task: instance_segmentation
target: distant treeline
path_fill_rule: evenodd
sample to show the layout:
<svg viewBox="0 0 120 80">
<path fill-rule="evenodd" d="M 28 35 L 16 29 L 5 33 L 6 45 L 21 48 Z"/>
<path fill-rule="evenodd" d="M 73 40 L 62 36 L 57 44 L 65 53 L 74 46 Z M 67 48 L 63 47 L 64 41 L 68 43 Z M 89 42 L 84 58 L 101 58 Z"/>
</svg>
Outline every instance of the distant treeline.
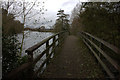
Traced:
<svg viewBox="0 0 120 80">
<path fill-rule="evenodd" d="M 24 30 L 36 31 L 43 32 L 53 32 L 55 30 L 51 29 L 46 29 L 34 28 L 24 28 Z"/>
<path fill-rule="evenodd" d="M 120 2 L 103 2 L 105 3 L 97 2 L 85 2 L 87 3 L 77 4 L 77 5 L 74 9 L 72 13 L 72 25 L 71 32 L 75 34 L 80 31 L 85 31 L 91 33 L 91 34 L 100 38 L 120 48 Z"/>
<path fill-rule="evenodd" d="M 16 20 L 14 20 L 15 18 L 13 14 L 8 13 L 8 11 L 7 10 L 2 8 L 2 30 L 3 34 L 7 35 L 20 33 L 24 30 L 24 26 L 20 21 Z"/>
</svg>

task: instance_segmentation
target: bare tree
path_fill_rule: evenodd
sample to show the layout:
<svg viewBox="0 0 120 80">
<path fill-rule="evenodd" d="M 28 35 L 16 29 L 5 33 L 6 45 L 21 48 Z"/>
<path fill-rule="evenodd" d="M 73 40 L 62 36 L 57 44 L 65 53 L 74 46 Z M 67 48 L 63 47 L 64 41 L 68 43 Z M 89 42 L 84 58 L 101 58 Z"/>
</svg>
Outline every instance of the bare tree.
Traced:
<svg viewBox="0 0 120 80">
<path fill-rule="evenodd" d="M 8 12 L 9 13 L 14 14 L 14 17 L 17 17 L 15 18 L 20 17 L 22 18 L 22 22 L 25 27 L 26 24 L 28 19 L 30 21 L 32 18 L 39 14 L 39 15 L 44 13 L 41 12 L 44 11 L 44 6 L 41 5 L 45 3 L 43 2 L 37 2 L 37 0 L 36 0 L 33 2 L 26 2 L 25 0 L 21 1 L 17 1 L 17 2 L 13 0 L 12 1 L 8 0 L 9 1 L 3 1 L 2 4 L 2 8 L 6 9 Z M 22 39 L 20 53 L 19 55 L 21 56 L 23 48 L 23 46 L 25 35 L 24 31 L 22 31 Z M 38 11 L 35 13 L 33 15 L 33 10 L 35 12 L 35 7 L 40 7 Z M 10 19 L 9 22 L 8 20 L 6 24 L 9 24 Z M 36 19 L 35 21 L 37 21 Z"/>
</svg>

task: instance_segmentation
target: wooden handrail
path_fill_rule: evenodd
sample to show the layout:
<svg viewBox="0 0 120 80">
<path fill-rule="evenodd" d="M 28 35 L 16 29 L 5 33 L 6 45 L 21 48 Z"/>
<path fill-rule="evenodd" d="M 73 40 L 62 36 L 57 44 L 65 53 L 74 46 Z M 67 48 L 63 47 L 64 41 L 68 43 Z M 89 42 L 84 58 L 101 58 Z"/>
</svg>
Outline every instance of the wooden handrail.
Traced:
<svg viewBox="0 0 120 80">
<path fill-rule="evenodd" d="M 57 33 L 40 42 L 37 44 L 36 44 L 33 46 L 29 48 L 24 52 L 27 52 L 28 54 L 28 59 L 29 61 L 27 63 L 23 64 L 19 67 L 16 69 L 15 69 L 6 76 L 5 78 L 16 79 L 16 74 L 17 76 L 19 72 L 20 73 L 27 69 L 31 69 L 30 68 L 32 69 L 35 64 L 41 59 L 43 55 L 47 53 L 47 57 L 46 55 L 47 58 L 44 62 L 40 68 L 41 68 L 42 68 L 48 59 L 49 57 L 50 59 L 50 57 L 56 48 L 60 43 L 61 41 L 61 37 L 63 36 L 65 32 L 63 31 L 58 33 Z M 33 52 L 37 49 L 44 44 L 46 43 L 46 45 L 47 43 L 46 48 L 41 54 L 36 57 L 38 58 L 33 59 Z M 49 50 L 52 46 L 54 48 L 50 54 L 49 55 Z M 50 46 L 49 44 L 49 40 L 52 39 L 53 39 L 53 42 Z M 58 45 L 55 45 L 55 44 L 58 40 Z M 58 38 L 57 39 L 55 38 L 58 34 Z M 32 78 L 34 75 L 32 76 L 28 76 Z M 62 36 L 60 36 L 61 34 Z M 38 69 L 40 70 L 42 69 Z"/>
<path fill-rule="evenodd" d="M 101 49 L 95 44 L 87 38 L 84 36 L 83 37 L 91 43 L 103 56 L 113 65 L 116 69 L 120 71 L 120 66 L 110 57 Z"/>
<path fill-rule="evenodd" d="M 53 42 L 49 47 L 45 48 L 47 49 L 43 51 L 38 57 L 34 59 L 33 64 L 35 64 L 41 57 L 42 59 L 42 57 L 46 52 L 49 48 L 53 46 Z"/>
<path fill-rule="evenodd" d="M 115 46 L 107 42 L 96 37 L 86 32 L 82 32 L 82 33 L 87 35 L 98 41 L 103 44 L 107 47 L 114 51 L 115 53 L 120 54 L 120 49 L 119 49 Z"/>
<path fill-rule="evenodd" d="M 45 43 L 52 38 L 57 35 L 63 33 L 63 31 L 58 33 L 57 33 L 51 36 L 46 39 L 45 39 L 42 41 L 33 46 L 29 48 L 25 51 L 26 53 L 35 51 L 35 50 Z"/>
<path fill-rule="evenodd" d="M 91 47 L 84 39 L 83 41 L 93 53 L 94 55 L 102 66 L 110 77 L 113 78 L 114 78 L 114 74 L 112 73 L 111 72 L 108 68 L 102 61 L 98 55 L 96 53 Z"/>
<path fill-rule="evenodd" d="M 111 79 L 112 78 L 116 78 L 114 74 L 109 68 L 109 66 L 107 66 L 104 62 L 104 60 L 103 62 L 101 56 L 98 55 L 100 54 L 98 54 L 94 51 L 93 47 L 108 61 L 111 65 L 112 66 L 119 72 L 118 76 L 120 76 L 120 67 L 118 63 L 104 52 L 101 48 L 100 46 L 100 48 L 94 43 L 93 39 L 97 41 L 98 43 L 102 43 L 104 45 L 108 48 L 115 52 L 116 53 L 118 53 L 115 55 L 119 55 L 120 53 L 119 54 L 120 50 L 119 49 L 111 44 L 110 44 L 107 42 L 96 37 L 95 37 L 92 35 L 86 32 L 80 32 L 81 35 L 83 39 L 83 41 L 87 46 L 93 53 L 95 57 L 96 57 L 98 61 L 104 69 Z"/>
</svg>

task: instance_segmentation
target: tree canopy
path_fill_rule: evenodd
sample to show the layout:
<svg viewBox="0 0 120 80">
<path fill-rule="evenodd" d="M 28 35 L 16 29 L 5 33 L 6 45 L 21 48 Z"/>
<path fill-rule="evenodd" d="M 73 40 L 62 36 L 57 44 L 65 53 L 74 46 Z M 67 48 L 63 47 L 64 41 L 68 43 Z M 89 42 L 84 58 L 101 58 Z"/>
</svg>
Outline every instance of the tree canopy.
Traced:
<svg viewBox="0 0 120 80">
<path fill-rule="evenodd" d="M 14 20 L 15 18 L 13 14 L 8 13 L 8 11 L 7 10 L 2 8 L 2 24 L 3 34 L 6 34 L 7 35 L 21 33 L 24 29 L 24 27 L 22 26 L 24 26 L 20 21 L 16 20 Z"/>
<path fill-rule="evenodd" d="M 69 15 L 64 13 L 64 10 L 59 10 L 57 14 L 58 15 L 58 19 L 57 19 L 55 24 L 54 27 L 55 32 L 57 32 L 65 30 L 69 30 L 69 20 L 68 19 Z"/>
<path fill-rule="evenodd" d="M 120 38 L 120 2 L 103 2 L 105 3 L 101 2 L 86 2 L 85 4 L 85 2 L 81 4 L 77 4 L 81 6 L 79 7 L 76 6 L 73 11 L 73 13 L 76 11 L 77 11 L 76 14 L 71 14 L 73 15 L 71 16 L 78 15 L 76 16 L 72 19 L 72 27 L 71 29 L 72 33 L 76 33 L 80 31 L 85 31 L 90 33 L 104 40 L 110 42 L 108 43 L 112 43 L 112 44 L 117 46 L 120 47 L 120 42 L 119 44 Z"/>
<path fill-rule="evenodd" d="M 20 44 L 18 40 L 17 41 L 17 36 L 16 34 L 20 33 L 24 30 L 22 22 L 21 24 L 20 21 L 16 20 L 13 19 L 15 18 L 13 14 L 8 13 L 8 12 L 7 10 L 2 8 L 2 74 L 3 78 L 5 76 L 11 71 L 17 67 L 21 64 L 24 63 L 21 58 L 22 57 L 18 55 L 20 47 Z"/>
</svg>

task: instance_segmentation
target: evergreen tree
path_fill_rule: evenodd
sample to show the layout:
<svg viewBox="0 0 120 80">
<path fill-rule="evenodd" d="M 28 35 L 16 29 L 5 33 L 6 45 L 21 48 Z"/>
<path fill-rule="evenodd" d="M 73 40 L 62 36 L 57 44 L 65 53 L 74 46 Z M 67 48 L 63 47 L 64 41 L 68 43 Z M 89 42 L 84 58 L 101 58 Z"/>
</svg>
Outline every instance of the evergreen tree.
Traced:
<svg viewBox="0 0 120 80">
<path fill-rule="evenodd" d="M 54 30 L 55 28 L 55 32 L 57 32 L 65 30 L 69 30 L 69 22 L 68 17 L 69 15 L 64 13 L 64 10 L 59 10 L 57 14 L 58 16 L 58 20 L 57 18 L 56 22 L 54 26 L 55 26 Z"/>
</svg>

